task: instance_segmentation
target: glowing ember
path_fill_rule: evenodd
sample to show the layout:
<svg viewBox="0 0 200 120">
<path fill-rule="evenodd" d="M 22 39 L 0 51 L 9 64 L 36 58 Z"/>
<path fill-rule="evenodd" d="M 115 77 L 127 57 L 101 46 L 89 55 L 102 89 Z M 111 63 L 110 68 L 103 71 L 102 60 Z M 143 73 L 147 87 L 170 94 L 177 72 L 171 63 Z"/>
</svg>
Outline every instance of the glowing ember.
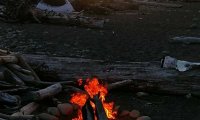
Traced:
<svg viewBox="0 0 200 120">
<path fill-rule="evenodd" d="M 116 119 L 117 111 L 114 111 L 113 108 L 114 104 L 113 102 L 109 103 L 106 103 L 105 100 L 105 96 L 107 95 L 108 91 L 106 87 L 104 85 L 100 84 L 97 78 L 92 78 L 94 79 L 88 79 L 86 80 L 86 84 L 84 86 L 85 91 L 88 93 L 90 98 L 92 99 L 95 96 L 93 95 L 98 95 L 99 93 L 99 99 L 100 99 L 102 103 L 106 114 L 108 119 L 110 120 L 114 120 Z M 75 104 L 79 105 L 80 108 L 82 108 L 85 104 L 88 98 L 89 97 L 85 94 L 81 93 L 75 93 L 77 94 L 73 94 L 71 99 L 70 102 Z M 83 120 L 82 115 L 81 109 L 79 109 L 78 112 L 78 117 L 72 120 Z M 94 103 L 90 101 L 90 103 L 93 108 L 93 109 L 95 113 L 95 105 Z M 79 85 L 82 85 L 82 79 L 79 79 L 78 81 Z M 95 115 L 95 120 L 96 120 L 96 116 Z"/>
</svg>

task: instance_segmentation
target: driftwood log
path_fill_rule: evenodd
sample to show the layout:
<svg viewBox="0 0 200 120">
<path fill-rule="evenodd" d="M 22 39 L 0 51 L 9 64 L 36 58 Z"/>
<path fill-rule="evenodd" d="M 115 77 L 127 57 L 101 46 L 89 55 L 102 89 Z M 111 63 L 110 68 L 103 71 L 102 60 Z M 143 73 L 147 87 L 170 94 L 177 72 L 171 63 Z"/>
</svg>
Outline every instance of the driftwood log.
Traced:
<svg viewBox="0 0 200 120">
<path fill-rule="evenodd" d="M 28 104 L 23 107 L 17 112 L 12 114 L 12 116 L 16 116 L 29 115 L 36 110 L 39 106 L 39 104 L 35 102 L 32 102 Z"/>
<path fill-rule="evenodd" d="M 133 90 L 138 91 L 144 91 L 157 93 L 178 94 L 182 95 L 189 94 L 200 96 L 200 79 L 199 81 L 200 74 L 200 70 L 195 70 L 184 72 L 179 72 L 173 69 L 169 69 L 161 68 L 160 62 L 131 62 L 127 63 L 121 62 L 110 63 L 106 63 L 100 60 L 94 60 L 77 58 L 57 57 L 49 57 L 45 55 L 22 55 L 28 63 L 34 68 L 35 66 L 42 65 L 48 69 L 41 69 L 42 73 L 47 75 L 53 73 L 57 73 L 56 78 L 60 80 L 77 80 L 77 78 L 85 78 L 93 76 L 97 76 L 106 82 L 111 83 L 119 81 L 128 80 L 134 81 L 130 84 L 126 85 L 127 86 Z"/>
</svg>

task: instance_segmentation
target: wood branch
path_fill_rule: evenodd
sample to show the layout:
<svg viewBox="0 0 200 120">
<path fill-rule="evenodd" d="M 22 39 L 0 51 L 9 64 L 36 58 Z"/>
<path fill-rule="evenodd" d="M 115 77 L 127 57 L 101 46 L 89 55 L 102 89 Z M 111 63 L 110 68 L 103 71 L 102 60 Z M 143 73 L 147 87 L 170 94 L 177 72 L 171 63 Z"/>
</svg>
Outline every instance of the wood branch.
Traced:
<svg viewBox="0 0 200 120">
<path fill-rule="evenodd" d="M 19 112 L 14 113 L 10 116 L 16 116 L 29 115 L 35 111 L 35 109 L 36 111 L 39 106 L 39 104 L 35 102 L 32 102 L 28 104 L 20 109 Z"/>
<path fill-rule="evenodd" d="M 184 95 L 190 93 L 200 97 L 200 83 L 199 79 L 200 75 L 200 70 L 197 69 L 195 70 L 184 72 L 183 73 L 173 69 L 169 69 L 161 68 L 160 62 L 113 62 L 112 64 L 99 60 L 94 60 L 78 58 L 56 57 L 50 57 L 43 55 L 23 55 L 26 61 L 31 64 L 33 68 L 38 65 L 45 64 L 49 69 L 43 73 L 48 74 L 56 71 L 57 75 L 57 80 L 77 80 L 77 78 L 85 78 L 93 76 L 97 76 L 105 82 L 110 83 L 125 80 L 133 80 L 133 84 L 127 86 L 126 88 L 131 87 L 132 90 L 139 91 L 143 91 L 157 93 L 177 94 Z"/>
<path fill-rule="evenodd" d="M 107 116 L 104 109 L 103 105 L 100 99 L 99 100 L 99 95 L 95 95 L 93 98 L 96 109 L 96 112 L 97 120 L 108 120 Z"/>
<path fill-rule="evenodd" d="M 166 3 L 152 2 L 141 1 L 137 0 L 133 0 L 134 3 L 136 3 L 140 5 L 144 5 L 155 6 L 162 7 L 175 8 L 180 8 L 184 5 L 178 4 Z"/>
<path fill-rule="evenodd" d="M 7 63 L 17 63 L 18 61 L 17 57 L 8 55 L 6 56 L 0 56 L 0 64 Z"/>
</svg>

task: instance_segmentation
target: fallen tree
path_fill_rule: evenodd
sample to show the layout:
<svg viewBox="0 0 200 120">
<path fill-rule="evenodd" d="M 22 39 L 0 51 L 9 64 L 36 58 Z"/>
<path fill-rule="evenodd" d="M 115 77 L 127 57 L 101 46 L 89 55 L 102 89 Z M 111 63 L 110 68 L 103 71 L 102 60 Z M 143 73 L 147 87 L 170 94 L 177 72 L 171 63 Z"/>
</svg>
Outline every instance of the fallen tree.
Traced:
<svg viewBox="0 0 200 120">
<path fill-rule="evenodd" d="M 193 95 L 200 96 L 200 83 L 199 78 L 200 72 L 198 69 L 185 72 L 179 72 L 173 69 L 168 69 L 162 68 L 160 62 L 133 62 L 123 63 L 125 62 L 106 63 L 100 60 L 94 60 L 78 58 L 58 57 L 49 57 L 45 55 L 31 55 L 25 54 L 23 56 L 26 60 L 44 81 L 48 79 L 52 79 L 52 77 L 56 76 L 56 80 L 62 81 L 71 80 L 75 80 L 75 81 L 79 78 L 83 78 L 92 77 L 93 75 L 97 76 L 105 82 L 112 83 L 118 82 L 120 81 L 124 81 L 124 82 L 117 84 L 117 88 L 115 85 L 110 89 L 115 89 L 120 87 L 124 85 L 126 89 L 130 89 L 136 91 L 144 91 L 156 93 L 165 93 L 170 94 L 183 95 L 191 93 Z M 129 80 L 127 84 L 124 80 Z"/>
</svg>

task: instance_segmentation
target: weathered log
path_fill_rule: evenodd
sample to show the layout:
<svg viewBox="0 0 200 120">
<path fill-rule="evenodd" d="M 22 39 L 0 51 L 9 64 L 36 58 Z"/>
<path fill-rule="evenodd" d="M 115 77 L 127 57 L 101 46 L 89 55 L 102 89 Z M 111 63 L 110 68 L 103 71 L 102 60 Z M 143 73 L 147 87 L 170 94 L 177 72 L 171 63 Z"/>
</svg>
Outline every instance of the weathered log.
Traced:
<svg viewBox="0 0 200 120">
<path fill-rule="evenodd" d="M 29 115 L 35 111 L 39 106 L 39 104 L 35 102 L 32 102 L 28 104 L 23 107 L 19 110 L 19 112 L 14 113 L 10 116 L 16 116 Z"/>
<path fill-rule="evenodd" d="M 195 95 L 200 96 L 200 80 L 199 82 L 200 74 L 200 70 L 197 69 L 195 70 L 184 72 L 178 72 L 178 70 L 161 68 L 160 62 L 120 62 L 106 63 L 100 60 L 94 60 L 78 58 L 56 57 L 50 57 L 43 55 L 23 55 L 25 59 L 33 68 L 38 65 L 45 64 L 48 69 L 47 71 L 43 70 L 44 74 L 48 74 L 56 71 L 57 75 L 57 80 L 77 80 L 77 78 L 85 78 L 93 76 L 97 76 L 105 82 L 110 83 L 125 80 L 133 80 L 133 84 L 128 85 L 126 88 L 131 87 L 132 90 L 139 91 L 144 91 L 157 93 L 178 94 L 186 94 L 190 93 Z"/>
<path fill-rule="evenodd" d="M 30 102 L 35 101 L 39 101 L 46 98 L 52 97 L 57 94 L 61 92 L 62 91 L 62 87 L 60 83 L 59 83 L 52 85 L 48 87 L 37 91 L 30 92 L 29 91 L 27 95 L 22 96 L 23 103 L 24 102 L 28 102 L 32 101 Z M 28 94 L 28 98 L 27 96 Z"/>
</svg>

